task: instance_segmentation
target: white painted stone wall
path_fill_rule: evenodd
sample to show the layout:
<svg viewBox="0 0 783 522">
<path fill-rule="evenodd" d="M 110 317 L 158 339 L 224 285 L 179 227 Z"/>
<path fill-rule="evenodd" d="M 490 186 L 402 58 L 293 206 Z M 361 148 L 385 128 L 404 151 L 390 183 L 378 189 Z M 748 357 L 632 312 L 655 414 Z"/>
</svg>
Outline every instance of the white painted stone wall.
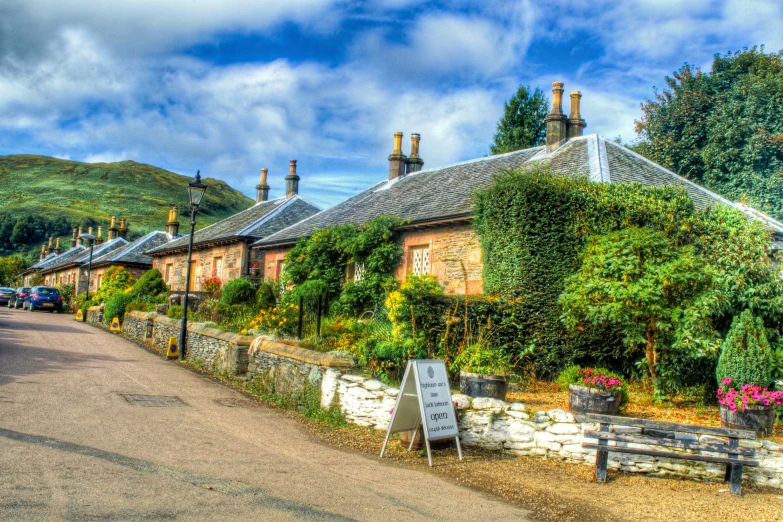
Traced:
<svg viewBox="0 0 783 522">
<path fill-rule="evenodd" d="M 522 403 L 506 403 L 495 399 L 477 398 L 457 394 L 452 396 L 459 417 L 460 437 L 462 444 L 517 454 L 591 465 L 595 464 L 595 450 L 582 449 L 583 431 L 599 429 L 597 424 L 576 422 L 570 413 L 558 410 L 543 412 L 528 412 Z M 377 380 L 346 374 L 331 368 L 324 373 L 322 381 L 322 406 L 327 407 L 337 400 L 348 421 L 357 425 L 383 430 L 387 429 L 399 390 L 388 386 Z M 723 481 L 725 465 L 609 452 L 609 468 L 658 476 L 680 476 L 698 480 Z M 756 458 L 761 464 L 757 467 L 745 467 L 743 476 L 746 480 L 765 486 L 783 488 L 783 446 L 767 440 L 757 441 L 741 441 L 740 446 L 756 448 Z M 612 431 L 627 433 L 640 433 L 640 428 L 613 426 Z M 720 439 L 702 435 L 701 442 L 715 442 Z M 640 448 L 651 447 L 643 445 L 629 445 Z"/>
</svg>

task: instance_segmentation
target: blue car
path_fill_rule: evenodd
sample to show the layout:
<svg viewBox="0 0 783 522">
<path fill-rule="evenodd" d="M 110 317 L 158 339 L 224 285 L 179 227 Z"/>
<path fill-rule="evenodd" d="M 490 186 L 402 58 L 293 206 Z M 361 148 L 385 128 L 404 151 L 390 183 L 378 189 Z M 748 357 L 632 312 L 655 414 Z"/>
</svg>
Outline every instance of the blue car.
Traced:
<svg viewBox="0 0 783 522">
<path fill-rule="evenodd" d="M 36 309 L 63 312 L 63 301 L 59 291 L 55 287 L 37 286 L 32 288 L 24 300 L 23 305 L 23 309 L 27 309 L 31 312 Z"/>
</svg>

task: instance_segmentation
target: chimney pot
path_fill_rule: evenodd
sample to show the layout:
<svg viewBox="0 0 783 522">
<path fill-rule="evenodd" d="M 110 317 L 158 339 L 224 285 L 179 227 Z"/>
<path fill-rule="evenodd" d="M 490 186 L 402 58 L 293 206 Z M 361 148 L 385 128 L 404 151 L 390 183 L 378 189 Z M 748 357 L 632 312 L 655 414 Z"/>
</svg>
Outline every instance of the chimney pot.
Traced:
<svg viewBox="0 0 783 522">
<path fill-rule="evenodd" d="M 61 253 L 60 244 L 60 239 L 58 236 L 55 240 L 55 244 L 54 253 L 58 255 Z"/>
<path fill-rule="evenodd" d="M 126 218 L 120 218 L 120 222 L 118 232 L 118 236 L 124 239 L 126 238 L 127 234 L 128 231 Z"/>
<path fill-rule="evenodd" d="M 300 177 L 297 174 L 296 170 L 297 160 L 291 158 L 290 162 L 289 173 L 285 178 L 286 182 L 286 198 L 292 197 L 298 194 L 298 190 Z"/>
<path fill-rule="evenodd" d="M 179 223 L 177 217 L 178 213 L 178 209 L 176 206 L 172 206 L 169 211 L 168 219 L 166 225 L 166 231 L 169 236 L 173 237 L 177 237 L 178 233 Z"/>
<path fill-rule="evenodd" d="M 256 186 L 257 192 L 256 203 L 267 201 L 270 188 L 268 184 L 267 185 L 268 169 L 263 167 L 261 170 L 261 177 L 259 185 Z"/>
<path fill-rule="evenodd" d="M 569 138 L 578 137 L 583 135 L 583 131 L 586 126 L 585 120 L 581 118 L 580 109 L 580 103 L 582 95 L 580 91 L 574 91 L 570 92 L 571 104 L 570 112 L 567 124 L 567 137 Z"/>
<path fill-rule="evenodd" d="M 556 150 L 567 138 L 567 132 L 568 120 L 562 111 L 562 95 L 564 91 L 563 82 L 553 82 L 552 87 L 552 94 L 553 98 L 551 111 L 544 120 L 546 124 L 546 141 L 547 153 Z"/>
<path fill-rule="evenodd" d="M 402 152 L 402 141 L 403 133 L 398 131 L 394 133 L 394 150 L 388 158 L 390 163 L 389 168 L 389 181 L 399 178 L 404 177 L 406 168 L 406 157 Z"/>
<path fill-rule="evenodd" d="M 413 133 L 411 136 L 411 153 L 406 162 L 406 175 L 411 173 L 420 171 L 423 167 L 424 162 L 419 155 L 419 145 L 421 137 L 419 133 Z"/>
<path fill-rule="evenodd" d="M 100 244 L 103 242 L 102 233 L 102 227 L 98 225 L 97 230 L 96 238 L 95 240 L 96 244 Z"/>
<path fill-rule="evenodd" d="M 76 244 L 77 244 L 77 246 L 82 244 L 82 240 L 81 238 L 82 232 L 82 228 L 80 225 L 78 228 Z"/>
</svg>

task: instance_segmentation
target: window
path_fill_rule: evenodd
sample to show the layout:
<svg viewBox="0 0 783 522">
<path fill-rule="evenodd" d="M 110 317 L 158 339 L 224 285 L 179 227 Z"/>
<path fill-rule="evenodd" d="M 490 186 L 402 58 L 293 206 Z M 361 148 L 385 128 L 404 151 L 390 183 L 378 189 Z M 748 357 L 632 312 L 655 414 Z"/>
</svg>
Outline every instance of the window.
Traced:
<svg viewBox="0 0 783 522">
<path fill-rule="evenodd" d="M 365 272 L 365 267 L 364 263 L 357 263 L 354 265 L 354 269 L 353 280 L 357 282 L 363 280 Z"/>
<path fill-rule="evenodd" d="M 97 277 L 97 286 L 98 290 L 101 286 L 102 280 L 102 274 L 99 274 Z"/>
<path fill-rule="evenodd" d="M 196 291 L 196 285 L 200 282 L 200 278 L 198 275 L 199 267 L 197 261 L 191 261 L 191 275 L 190 280 L 188 284 L 188 291 Z"/>
<path fill-rule="evenodd" d="M 212 276 L 220 278 L 222 281 L 223 257 L 216 257 L 213 260 L 212 268 L 213 266 L 213 272 Z"/>
<path fill-rule="evenodd" d="M 275 276 L 276 281 L 280 281 L 280 280 L 285 269 L 285 262 L 281 261 L 277 261 L 276 272 L 276 278 Z"/>
<path fill-rule="evenodd" d="M 165 278 L 166 284 L 170 286 L 172 285 L 174 272 L 173 268 L 173 264 L 168 264 L 166 265 L 165 274 Z"/>
<path fill-rule="evenodd" d="M 412 249 L 411 263 L 412 269 L 412 273 L 417 276 L 428 274 L 430 270 L 430 252 L 429 247 L 416 247 Z"/>
</svg>

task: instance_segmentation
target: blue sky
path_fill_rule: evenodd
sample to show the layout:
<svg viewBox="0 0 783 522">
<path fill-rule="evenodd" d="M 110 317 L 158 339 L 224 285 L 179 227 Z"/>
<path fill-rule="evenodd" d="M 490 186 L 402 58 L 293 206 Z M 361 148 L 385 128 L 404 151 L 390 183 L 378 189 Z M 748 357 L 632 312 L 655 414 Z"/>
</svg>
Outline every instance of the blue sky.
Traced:
<svg viewBox="0 0 783 522">
<path fill-rule="evenodd" d="M 783 49 L 783 2 L 748 0 L 527 1 L 457 0 L 451 2 L 298 0 L 154 0 L 0 0 L 0 154 L 35 153 L 91 162 L 131 159 L 192 176 L 196 169 L 227 182 L 252 197 L 262 167 L 269 168 L 271 196 L 281 196 L 289 158 L 298 159 L 302 196 L 325 208 L 385 178 L 393 131 L 404 131 L 407 150 L 410 132 L 422 133 L 421 152 L 426 168 L 487 155 L 503 103 L 521 83 L 549 92 L 553 80 L 565 81 L 566 91 L 582 90 L 582 112 L 591 133 L 634 140 L 633 121 L 640 116 L 639 104 L 676 69 L 686 62 L 709 69 L 713 54 L 764 43 L 768 51 Z"/>
</svg>

